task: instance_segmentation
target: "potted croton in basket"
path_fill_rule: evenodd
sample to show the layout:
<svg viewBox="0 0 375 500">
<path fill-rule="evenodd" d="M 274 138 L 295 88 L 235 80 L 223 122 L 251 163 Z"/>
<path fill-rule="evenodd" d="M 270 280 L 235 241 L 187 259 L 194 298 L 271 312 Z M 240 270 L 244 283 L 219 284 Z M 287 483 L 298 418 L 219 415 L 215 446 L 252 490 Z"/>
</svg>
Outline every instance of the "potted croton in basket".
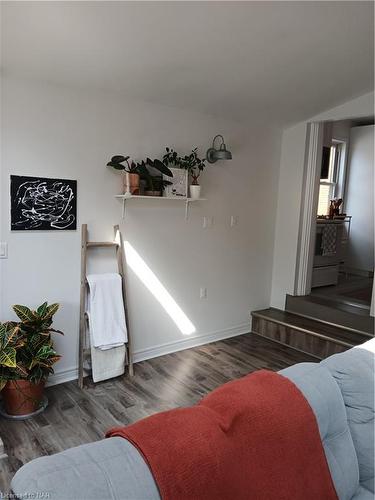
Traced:
<svg viewBox="0 0 375 500">
<path fill-rule="evenodd" d="M 53 365 L 60 359 L 53 347 L 51 333 L 55 332 L 62 334 L 62 332 L 51 328 L 53 317 L 59 308 L 59 304 L 48 305 L 46 301 L 34 311 L 25 306 L 15 305 L 13 309 L 21 321 L 0 323 L 0 389 L 6 414 L 10 416 L 23 416 L 35 413 L 43 404 L 44 385 L 50 373 L 53 373 Z"/>
</svg>

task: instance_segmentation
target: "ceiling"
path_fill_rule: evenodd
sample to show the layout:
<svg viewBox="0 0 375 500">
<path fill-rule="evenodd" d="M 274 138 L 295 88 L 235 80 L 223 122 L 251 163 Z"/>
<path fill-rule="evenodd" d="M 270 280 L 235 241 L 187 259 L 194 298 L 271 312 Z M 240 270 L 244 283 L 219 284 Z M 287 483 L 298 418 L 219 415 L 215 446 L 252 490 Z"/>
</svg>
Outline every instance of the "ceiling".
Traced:
<svg viewBox="0 0 375 500">
<path fill-rule="evenodd" d="M 239 120 L 263 119 L 282 124 L 289 124 L 305 119 L 326 109 L 372 90 L 374 83 L 374 2 L 304 2 L 113 2 L 101 1 L 47 2 L 3 2 L 2 7 L 2 71 L 7 74 L 85 88 L 99 88 L 123 93 L 126 97 L 196 110 Z"/>
</svg>

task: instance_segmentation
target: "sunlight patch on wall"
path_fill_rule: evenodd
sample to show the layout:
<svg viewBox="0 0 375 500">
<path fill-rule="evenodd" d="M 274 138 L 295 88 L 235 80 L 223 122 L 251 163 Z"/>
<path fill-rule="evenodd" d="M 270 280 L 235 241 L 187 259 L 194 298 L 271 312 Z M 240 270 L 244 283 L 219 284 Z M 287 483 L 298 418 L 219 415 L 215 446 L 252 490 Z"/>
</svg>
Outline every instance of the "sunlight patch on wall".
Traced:
<svg viewBox="0 0 375 500">
<path fill-rule="evenodd" d="M 124 244 L 127 264 L 160 304 L 175 323 L 183 335 L 190 335 L 196 332 L 196 328 L 153 272 L 130 243 L 127 240 Z"/>
</svg>

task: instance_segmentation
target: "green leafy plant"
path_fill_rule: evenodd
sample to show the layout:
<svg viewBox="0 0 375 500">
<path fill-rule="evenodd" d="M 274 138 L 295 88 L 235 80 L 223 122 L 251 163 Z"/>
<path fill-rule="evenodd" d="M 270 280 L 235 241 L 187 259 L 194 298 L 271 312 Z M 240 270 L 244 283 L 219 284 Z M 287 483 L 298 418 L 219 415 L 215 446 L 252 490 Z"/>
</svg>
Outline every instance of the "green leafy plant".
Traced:
<svg viewBox="0 0 375 500">
<path fill-rule="evenodd" d="M 163 157 L 163 162 L 165 166 L 171 165 L 180 168 L 181 157 L 180 157 L 176 151 L 171 148 L 167 147 L 166 148 L 166 152 Z"/>
<path fill-rule="evenodd" d="M 161 193 L 164 191 L 165 187 L 172 184 L 173 183 L 165 179 L 164 180 L 162 176 L 155 176 L 151 175 L 146 178 L 145 179 L 146 183 L 145 188 L 146 191 L 160 192 Z"/>
<path fill-rule="evenodd" d="M 50 333 L 64 333 L 51 327 L 54 315 L 59 308 L 59 304 L 49 304 L 45 302 L 34 311 L 23 305 L 14 305 L 13 310 L 21 321 L 0 323 L 0 391 L 9 380 L 27 379 L 36 384 L 45 379 L 53 372 L 53 365 L 61 358 L 54 349 Z"/>
<path fill-rule="evenodd" d="M 111 158 L 111 161 L 107 163 L 107 166 L 113 167 L 117 170 L 122 170 L 131 174 L 138 174 L 145 183 L 147 191 L 163 191 L 166 185 L 170 184 L 172 183 L 162 178 L 161 174 L 170 177 L 174 177 L 168 166 L 158 159 L 151 160 L 150 158 L 137 163 L 131 160 L 129 156 L 116 155 Z M 156 170 L 158 175 L 156 175 L 152 172 Z"/>
<path fill-rule="evenodd" d="M 189 155 L 186 155 L 182 157 L 174 150 L 167 147 L 166 152 L 163 157 L 163 162 L 165 166 L 172 165 L 187 170 L 191 176 L 193 185 L 198 185 L 198 180 L 201 174 L 205 167 L 205 159 L 201 159 L 198 155 L 198 151 L 197 148 L 194 148 Z"/>
<path fill-rule="evenodd" d="M 145 161 L 137 162 L 131 161 L 129 156 L 116 155 L 111 158 L 111 161 L 107 163 L 107 166 L 113 167 L 117 170 L 122 170 L 129 173 L 134 173 L 146 178 L 151 175 L 149 172 L 148 167 L 152 167 L 162 174 L 170 177 L 174 176 L 170 170 L 164 163 L 157 159 L 152 160 L 148 157 Z"/>
</svg>

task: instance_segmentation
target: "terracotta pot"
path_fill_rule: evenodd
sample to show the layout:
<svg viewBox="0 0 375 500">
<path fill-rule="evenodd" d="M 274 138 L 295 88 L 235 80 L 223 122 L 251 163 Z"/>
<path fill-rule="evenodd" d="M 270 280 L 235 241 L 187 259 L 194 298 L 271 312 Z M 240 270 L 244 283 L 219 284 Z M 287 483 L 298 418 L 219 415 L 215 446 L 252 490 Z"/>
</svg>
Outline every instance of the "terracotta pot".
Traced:
<svg viewBox="0 0 375 500">
<path fill-rule="evenodd" d="M 140 178 L 139 174 L 133 173 L 129 173 L 125 172 L 124 177 L 124 193 L 130 193 L 134 195 L 139 195 L 140 193 Z"/>
<path fill-rule="evenodd" d="M 10 415 L 26 415 L 35 412 L 41 405 L 43 397 L 43 393 L 45 384 L 44 380 L 37 384 L 32 383 L 28 380 L 21 379 L 19 380 L 12 380 L 7 382 L 7 383 L 1 392 L 6 412 Z"/>
</svg>

